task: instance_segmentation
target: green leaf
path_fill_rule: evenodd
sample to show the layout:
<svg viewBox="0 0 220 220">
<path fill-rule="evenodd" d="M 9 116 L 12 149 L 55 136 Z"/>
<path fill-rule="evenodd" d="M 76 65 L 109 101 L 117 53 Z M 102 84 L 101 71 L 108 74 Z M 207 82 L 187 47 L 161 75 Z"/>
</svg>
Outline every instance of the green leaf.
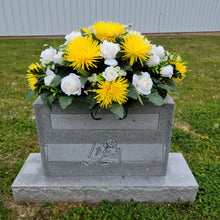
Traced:
<svg viewBox="0 0 220 220">
<path fill-rule="evenodd" d="M 175 95 L 179 97 L 180 97 L 179 93 L 177 92 L 173 92 L 173 95 Z"/>
<path fill-rule="evenodd" d="M 82 87 L 84 87 L 86 83 L 88 78 L 85 76 L 80 76 L 80 79 L 79 77 Z"/>
<path fill-rule="evenodd" d="M 140 71 L 135 71 L 134 74 L 138 75 L 142 75 L 142 72 Z"/>
<path fill-rule="evenodd" d="M 158 106 L 160 106 L 164 104 L 162 97 L 158 94 L 157 93 L 153 93 L 147 96 L 149 100 L 150 101 L 154 104 Z"/>
<path fill-rule="evenodd" d="M 152 82 L 159 83 L 160 83 L 160 80 L 154 77 L 152 77 L 150 78 L 154 81 Z"/>
<path fill-rule="evenodd" d="M 120 118 L 123 118 L 124 116 L 124 110 L 123 106 L 117 103 L 115 103 L 111 105 L 110 111 L 112 112 Z"/>
<path fill-rule="evenodd" d="M 36 94 L 37 93 L 33 90 L 29 90 L 27 94 L 26 99 L 28 101 L 32 99 Z"/>
<path fill-rule="evenodd" d="M 96 104 L 97 105 L 93 106 L 94 107 L 90 109 L 90 113 L 91 112 L 93 116 L 96 116 L 102 109 L 100 105 Z"/>
<path fill-rule="evenodd" d="M 62 77 L 60 75 L 56 75 L 50 84 L 51 87 L 55 87 L 59 85 L 60 85 Z"/>
<path fill-rule="evenodd" d="M 46 93 L 42 93 L 41 96 L 42 101 L 47 105 L 48 105 L 49 108 L 52 109 L 52 105 L 55 99 L 55 98 L 52 94 L 45 92 Z"/>
<path fill-rule="evenodd" d="M 77 72 L 86 77 L 87 77 L 91 74 L 89 72 L 80 68 L 76 68 Z"/>
<path fill-rule="evenodd" d="M 125 71 L 133 71 L 132 67 L 130 65 L 126 64 L 125 64 L 121 66 L 121 70 L 122 69 Z"/>
<path fill-rule="evenodd" d="M 88 35 L 86 32 L 81 29 L 80 31 L 83 37 L 84 36 Z"/>
<path fill-rule="evenodd" d="M 158 87 L 167 91 L 168 92 L 172 94 L 172 92 L 168 86 L 161 83 L 157 85 L 159 86 Z"/>
<path fill-rule="evenodd" d="M 102 41 L 98 39 L 94 33 L 92 33 L 92 36 L 93 40 L 98 41 L 100 44 L 101 42 Z"/>
<path fill-rule="evenodd" d="M 96 96 L 95 93 L 89 93 L 86 98 L 87 103 L 89 103 L 89 108 L 91 111 L 93 107 L 97 104 L 95 98 L 94 97 Z"/>
<path fill-rule="evenodd" d="M 135 100 L 137 100 L 138 99 L 137 92 L 134 86 L 132 85 L 130 85 L 128 89 L 129 91 L 127 95 L 129 97 Z"/>
<path fill-rule="evenodd" d="M 167 80 L 166 83 L 168 86 L 174 88 L 174 89 L 177 88 L 178 84 L 175 82 L 171 80 Z"/>
<path fill-rule="evenodd" d="M 59 103 L 62 109 L 64 109 L 71 104 L 74 98 L 73 96 L 60 96 L 58 97 Z"/>
<path fill-rule="evenodd" d="M 163 89 L 159 88 L 158 87 L 157 94 L 162 97 L 163 100 L 167 95 L 167 91 Z"/>
</svg>

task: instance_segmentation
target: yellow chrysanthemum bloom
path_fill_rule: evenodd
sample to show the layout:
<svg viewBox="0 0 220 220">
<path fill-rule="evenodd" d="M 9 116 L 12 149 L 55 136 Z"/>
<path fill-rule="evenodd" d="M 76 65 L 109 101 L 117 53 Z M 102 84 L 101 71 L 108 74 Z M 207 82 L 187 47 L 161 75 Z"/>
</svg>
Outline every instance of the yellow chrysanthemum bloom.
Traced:
<svg viewBox="0 0 220 220">
<path fill-rule="evenodd" d="M 172 77 L 172 81 L 176 82 L 177 83 L 181 82 L 183 79 L 183 78 L 180 79 L 179 77 L 175 78 L 177 77 Z"/>
<path fill-rule="evenodd" d="M 39 63 L 32 63 L 28 68 L 27 72 L 27 76 L 28 86 L 33 90 L 37 89 L 36 88 L 35 84 L 39 81 L 38 80 L 35 73 L 34 75 L 33 72 L 37 71 L 35 72 L 39 73 L 39 69 L 43 68 L 42 67 Z"/>
<path fill-rule="evenodd" d="M 175 69 L 180 73 L 182 74 L 186 73 L 186 66 L 182 63 L 178 61 L 173 61 L 175 62 L 171 62 L 171 64 L 175 65 Z"/>
<path fill-rule="evenodd" d="M 125 33 L 125 30 L 124 25 L 122 25 L 118 23 L 114 22 L 107 22 L 99 21 L 94 24 L 93 28 L 95 32 L 96 37 L 102 41 L 106 40 L 110 42 L 115 42 L 115 38 L 120 36 L 121 35 Z"/>
<path fill-rule="evenodd" d="M 39 81 L 38 80 L 36 77 L 37 76 L 31 73 L 28 73 L 27 76 L 28 86 L 33 90 L 37 89 L 36 88 L 35 84 Z"/>
<path fill-rule="evenodd" d="M 127 82 L 127 79 L 121 78 L 116 79 L 118 80 L 112 81 L 105 81 L 99 82 L 98 87 L 100 89 L 94 89 L 93 91 L 97 93 L 97 96 L 94 98 L 98 101 L 96 102 L 101 104 L 101 107 L 106 107 L 104 108 L 108 109 L 110 104 L 113 102 L 119 103 L 120 105 L 126 102 L 127 101 L 127 97 L 128 89 L 127 89 L 129 86 Z"/>
<path fill-rule="evenodd" d="M 185 76 L 185 74 L 187 70 L 186 71 L 186 66 L 182 63 L 178 61 L 174 61 L 170 63 L 173 65 L 175 65 L 175 69 L 178 70 L 176 71 L 180 73 L 182 77 L 181 80 L 178 76 L 177 78 L 173 77 L 172 78 L 173 81 L 178 83 L 179 82 L 183 80 Z"/>
<path fill-rule="evenodd" d="M 139 60 L 142 66 L 143 66 L 143 60 L 147 62 L 147 58 L 151 56 L 150 55 L 149 53 L 152 49 L 152 47 L 147 39 L 142 36 L 138 34 L 128 34 L 125 39 L 121 46 L 122 50 L 121 51 L 123 54 L 123 59 L 125 60 L 129 60 L 129 62 L 131 66 L 136 62 Z"/>
<path fill-rule="evenodd" d="M 38 63 L 34 63 L 36 64 L 32 63 L 28 68 L 29 68 L 27 72 L 30 73 L 31 71 L 35 71 L 39 72 L 39 68 L 40 69 L 43 67 Z"/>
<path fill-rule="evenodd" d="M 100 50 L 98 42 L 93 40 L 91 37 L 85 36 L 87 37 L 78 37 L 71 40 L 70 43 L 67 44 L 67 48 L 65 52 L 67 54 L 63 57 L 65 57 L 65 60 L 69 61 L 71 63 L 70 66 L 72 66 L 74 69 L 79 68 L 85 69 L 86 66 L 88 70 L 91 67 L 98 67 L 93 63 L 97 62 L 98 59 L 101 59 L 100 54 Z"/>
</svg>

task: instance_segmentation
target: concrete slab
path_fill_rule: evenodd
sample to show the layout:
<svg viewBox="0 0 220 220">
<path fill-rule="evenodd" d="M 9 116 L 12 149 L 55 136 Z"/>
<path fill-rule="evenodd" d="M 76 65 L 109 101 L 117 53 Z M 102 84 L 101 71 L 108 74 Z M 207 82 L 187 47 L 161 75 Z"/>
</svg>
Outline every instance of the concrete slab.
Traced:
<svg viewBox="0 0 220 220">
<path fill-rule="evenodd" d="M 72 201 L 79 202 L 86 201 L 94 203 L 106 199 L 110 201 L 114 201 L 118 199 L 122 201 L 130 201 L 131 199 L 142 202 L 174 202 L 178 201 L 186 202 L 195 200 L 198 188 L 198 185 L 185 160 L 181 153 L 170 153 L 169 156 L 166 176 L 86 176 L 64 177 L 49 177 L 45 176 L 40 153 L 31 153 L 15 180 L 12 186 L 12 190 L 17 203 L 38 203 L 55 201 L 60 202 Z"/>
</svg>

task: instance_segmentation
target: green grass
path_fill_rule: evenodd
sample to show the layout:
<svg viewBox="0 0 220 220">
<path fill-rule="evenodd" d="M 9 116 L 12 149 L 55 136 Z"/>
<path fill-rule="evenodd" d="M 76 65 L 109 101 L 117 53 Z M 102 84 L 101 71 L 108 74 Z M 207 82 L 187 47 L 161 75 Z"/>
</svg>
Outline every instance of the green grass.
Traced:
<svg viewBox="0 0 220 220">
<path fill-rule="evenodd" d="M 40 53 L 46 43 L 53 45 L 55 41 L 51 39 L 0 39 L 0 83 L 0 162 L 0 219 L 15 219 L 19 218 L 30 219 L 220 219 L 220 149 L 220 58 L 219 54 L 220 48 L 220 36 L 150 36 L 150 40 L 154 43 L 163 45 L 168 51 L 180 53 L 188 63 L 189 72 L 179 88 L 180 98 L 174 97 L 176 105 L 171 148 L 171 152 L 182 152 L 199 185 L 199 191 L 195 202 L 186 204 L 178 203 L 149 204 L 132 201 L 125 203 L 118 201 L 113 203 L 105 201 L 99 204 L 75 203 L 52 203 L 37 205 L 15 205 L 11 190 L 11 185 L 30 152 L 39 152 L 37 136 L 33 112 L 32 103 L 25 100 L 27 89 L 27 83 L 25 79 L 25 73 L 29 64 L 38 61 Z M 59 45 L 64 40 L 55 40 Z"/>
</svg>

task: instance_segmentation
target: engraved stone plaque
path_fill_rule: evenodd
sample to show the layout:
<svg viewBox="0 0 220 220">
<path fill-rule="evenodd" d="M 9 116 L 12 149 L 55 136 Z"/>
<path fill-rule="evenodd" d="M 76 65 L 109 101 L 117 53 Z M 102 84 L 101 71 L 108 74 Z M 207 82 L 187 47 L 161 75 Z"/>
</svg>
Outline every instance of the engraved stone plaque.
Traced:
<svg viewBox="0 0 220 220">
<path fill-rule="evenodd" d="M 45 175 L 50 176 L 108 176 L 165 175 L 166 173 L 171 134 L 174 109 L 174 101 L 167 95 L 164 106 L 158 107 L 145 100 L 144 106 L 136 105 L 130 109 L 126 118 L 121 120 L 111 113 L 107 111 L 101 112 L 100 116 L 101 120 L 94 120 L 88 111 L 88 107 L 85 103 L 75 102 L 64 110 L 57 105 L 54 105 L 52 111 L 43 103 L 40 97 L 35 101 L 34 106 L 40 148 Z"/>
</svg>

